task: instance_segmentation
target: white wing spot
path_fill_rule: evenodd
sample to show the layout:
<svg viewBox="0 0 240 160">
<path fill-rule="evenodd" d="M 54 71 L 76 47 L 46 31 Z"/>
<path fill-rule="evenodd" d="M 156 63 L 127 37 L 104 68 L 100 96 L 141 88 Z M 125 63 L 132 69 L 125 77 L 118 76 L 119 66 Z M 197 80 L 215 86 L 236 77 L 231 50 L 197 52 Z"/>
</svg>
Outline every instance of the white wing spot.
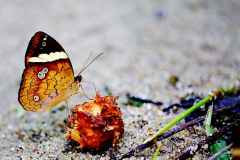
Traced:
<svg viewBox="0 0 240 160">
<path fill-rule="evenodd" d="M 27 60 L 30 62 L 50 62 L 61 59 L 68 59 L 68 57 L 66 53 L 64 52 L 51 52 L 50 54 L 42 53 L 37 56 L 39 57 L 31 57 Z"/>
<path fill-rule="evenodd" d="M 39 79 L 44 79 L 45 77 L 45 73 L 44 73 L 42 71 L 38 72 L 38 75 L 37 75 Z"/>
<path fill-rule="evenodd" d="M 34 97 L 33 95 L 33 99 L 35 102 L 39 101 L 40 97 L 39 99 L 39 96 L 35 95 Z"/>
<path fill-rule="evenodd" d="M 44 47 L 46 46 L 46 42 L 44 40 L 42 43 L 43 48 Z"/>
<path fill-rule="evenodd" d="M 46 67 L 44 67 L 41 72 L 45 74 L 48 72 L 48 68 Z"/>
</svg>

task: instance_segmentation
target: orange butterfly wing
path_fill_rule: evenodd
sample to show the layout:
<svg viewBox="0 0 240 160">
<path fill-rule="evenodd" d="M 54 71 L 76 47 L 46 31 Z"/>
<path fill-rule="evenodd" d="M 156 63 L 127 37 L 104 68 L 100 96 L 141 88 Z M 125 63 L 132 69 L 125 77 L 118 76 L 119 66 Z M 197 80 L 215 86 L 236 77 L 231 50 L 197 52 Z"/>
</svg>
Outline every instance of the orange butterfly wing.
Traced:
<svg viewBox="0 0 240 160">
<path fill-rule="evenodd" d="M 74 75 L 71 63 L 67 55 L 64 50 L 57 41 L 45 33 L 41 32 L 37 32 L 31 39 L 26 53 L 25 60 L 25 66 L 19 91 L 18 100 L 25 110 L 32 111 L 43 111 L 48 110 L 55 106 L 61 102 L 67 99 L 72 95 L 77 93 L 79 89 L 79 82 L 74 80 Z"/>
</svg>

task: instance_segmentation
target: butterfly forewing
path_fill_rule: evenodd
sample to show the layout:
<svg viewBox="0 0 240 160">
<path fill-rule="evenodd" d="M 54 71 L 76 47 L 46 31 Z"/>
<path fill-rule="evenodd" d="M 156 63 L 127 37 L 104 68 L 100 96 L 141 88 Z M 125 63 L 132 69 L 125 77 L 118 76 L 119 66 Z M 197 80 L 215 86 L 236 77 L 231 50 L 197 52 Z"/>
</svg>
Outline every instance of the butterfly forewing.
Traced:
<svg viewBox="0 0 240 160">
<path fill-rule="evenodd" d="M 19 101 L 22 106 L 27 110 L 32 111 L 37 111 L 48 110 L 61 102 L 65 100 L 78 91 L 79 87 L 78 83 L 74 79 L 74 75 L 72 66 L 70 61 L 66 53 L 59 43 L 47 34 L 43 32 L 37 32 L 32 38 L 29 43 L 27 51 L 25 57 L 25 66 L 19 91 Z"/>
</svg>

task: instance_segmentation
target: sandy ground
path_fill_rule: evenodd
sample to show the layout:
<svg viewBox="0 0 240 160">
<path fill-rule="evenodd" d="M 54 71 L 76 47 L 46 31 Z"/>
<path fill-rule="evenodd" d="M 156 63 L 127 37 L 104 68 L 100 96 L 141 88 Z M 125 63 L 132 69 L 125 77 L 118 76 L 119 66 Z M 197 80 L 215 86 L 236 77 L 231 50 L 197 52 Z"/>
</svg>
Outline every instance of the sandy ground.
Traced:
<svg viewBox="0 0 240 160">
<path fill-rule="evenodd" d="M 229 86 L 239 80 L 240 62 L 239 45 L 240 47 L 240 17 L 240 2 L 236 0 L 211 0 L 207 1 L 201 0 L 152 0 L 146 1 L 142 0 L 128 1 L 107 0 L 103 1 L 94 0 L 88 1 L 73 0 L 61 2 L 57 0 L 27 1 L 23 0 L 1 1 L 0 12 L 0 59 L 0 94 L 2 99 L 0 103 L 1 110 L 0 115 L 0 155 L 1 159 L 82 159 L 109 159 L 110 152 L 108 151 L 94 155 L 90 153 L 82 153 L 76 150 L 65 151 L 66 142 L 64 138 L 63 122 L 66 117 L 65 111 L 59 111 L 48 113 L 28 113 L 23 111 L 17 100 L 18 90 L 24 65 L 24 55 L 29 39 L 36 31 L 41 30 L 51 35 L 61 43 L 69 54 L 76 74 L 86 61 L 90 53 L 96 54 L 103 51 L 105 55 L 89 68 L 83 75 L 87 81 L 93 82 L 98 90 L 103 92 L 105 85 L 109 87 L 115 95 L 119 95 L 124 102 L 124 95 L 127 91 L 135 95 L 160 100 L 166 103 L 177 100 L 181 96 L 191 91 L 198 93 L 206 94 L 211 90 L 221 86 Z M 130 147 L 141 142 L 169 118 L 163 114 L 159 108 L 151 105 L 144 105 L 141 109 L 120 104 L 125 124 L 125 135 L 115 154 L 125 153 Z M 170 140 L 165 140 L 160 159 L 166 159 L 173 151 L 180 152 L 182 148 L 174 146 Z M 179 75 L 180 81 L 176 88 L 171 86 L 168 82 L 169 75 Z M 148 150 L 131 159 L 148 159 L 154 150 Z M 197 138 L 186 132 L 191 137 L 189 143 L 197 143 Z M 206 154 L 199 154 L 196 159 L 206 159 Z M 186 139 L 184 143 L 188 143 Z"/>
</svg>

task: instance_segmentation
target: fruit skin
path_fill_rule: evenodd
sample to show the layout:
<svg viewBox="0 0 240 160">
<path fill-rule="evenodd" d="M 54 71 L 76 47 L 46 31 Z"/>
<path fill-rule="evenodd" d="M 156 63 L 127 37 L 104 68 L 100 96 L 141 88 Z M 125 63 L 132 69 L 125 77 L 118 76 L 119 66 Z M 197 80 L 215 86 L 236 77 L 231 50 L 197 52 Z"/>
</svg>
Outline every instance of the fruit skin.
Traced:
<svg viewBox="0 0 240 160">
<path fill-rule="evenodd" d="M 82 149 L 87 149 L 100 150 L 108 146 L 113 146 L 117 144 L 122 136 L 124 132 L 124 124 L 122 118 L 121 119 L 122 114 L 119 108 L 116 103 L 117 97 L 113 96 L 105 96 L 101 97 L 97 92 L 95 99 L 85 103 L 76 105 L 71 111 L 71 113 L 68 118 L 67 123 L 67 128 L 66 139 L 70 141 L 71 140 L 78 142 Z"/>
</svg>

